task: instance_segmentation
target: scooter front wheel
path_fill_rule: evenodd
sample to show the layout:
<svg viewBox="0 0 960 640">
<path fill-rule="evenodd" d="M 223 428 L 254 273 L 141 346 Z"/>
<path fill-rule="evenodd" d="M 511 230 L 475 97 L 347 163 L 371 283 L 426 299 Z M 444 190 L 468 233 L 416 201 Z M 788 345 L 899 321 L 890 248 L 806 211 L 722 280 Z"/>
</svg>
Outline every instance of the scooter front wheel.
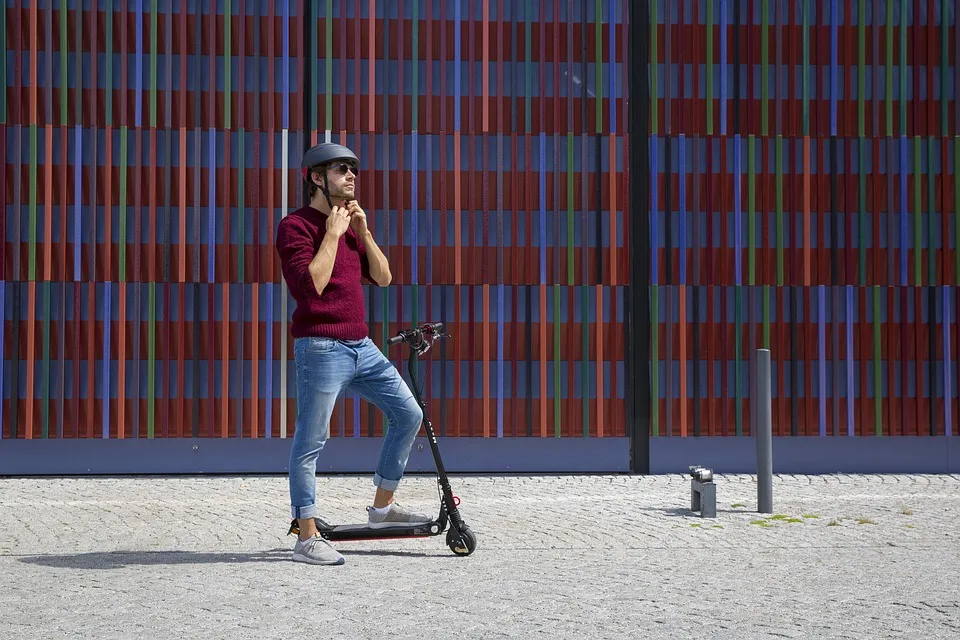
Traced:
<svg viewBox="0 0 960 640">
<path fill-rule="evenodd" d="M 452 528 L 448 532 L 446 538 L 447 544 L 454 554 L 460 556 L 469 556 L 475 549 L 477 544 L 477 540 L 475 535 L 469 527 L 465 526 L 458 532 Z"/>
</svg>

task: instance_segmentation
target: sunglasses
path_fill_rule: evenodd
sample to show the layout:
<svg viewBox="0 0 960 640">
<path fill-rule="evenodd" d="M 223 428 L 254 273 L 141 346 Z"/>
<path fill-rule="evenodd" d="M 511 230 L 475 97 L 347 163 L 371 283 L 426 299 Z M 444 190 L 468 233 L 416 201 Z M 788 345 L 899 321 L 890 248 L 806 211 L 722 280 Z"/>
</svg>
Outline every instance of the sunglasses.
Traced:
<svg viewBox="0 0 960 640">
<path fill-rule="evenodd" d="M 342 175 L 346 175 L 347 171 L 350 170 L 354 173 L 355 177 L 359 173 L 358 168 L 354 164 L 343 162 L 333 164 L 330 168 Z"/>
</svg>

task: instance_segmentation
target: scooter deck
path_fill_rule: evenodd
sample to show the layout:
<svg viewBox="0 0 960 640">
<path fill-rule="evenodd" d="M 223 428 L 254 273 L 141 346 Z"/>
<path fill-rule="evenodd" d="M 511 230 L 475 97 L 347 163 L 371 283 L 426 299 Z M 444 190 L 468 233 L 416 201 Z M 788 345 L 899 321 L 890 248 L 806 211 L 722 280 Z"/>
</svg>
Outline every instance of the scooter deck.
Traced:
<svg viewBox="0 0 960 640">
<path fill-rule="evenodd" d="M 443 528 L 439 522 L 435 521 L 413 526 L 394 526 L 379 528 L 372 528 L 365 524 L 352 524 L 332 525 L 319 518 L 315 518 L 316 525 L 321 536 L 329 540 L 360 540 L 423 537 L 437 536 L 442 532 Z"/>
</svg>

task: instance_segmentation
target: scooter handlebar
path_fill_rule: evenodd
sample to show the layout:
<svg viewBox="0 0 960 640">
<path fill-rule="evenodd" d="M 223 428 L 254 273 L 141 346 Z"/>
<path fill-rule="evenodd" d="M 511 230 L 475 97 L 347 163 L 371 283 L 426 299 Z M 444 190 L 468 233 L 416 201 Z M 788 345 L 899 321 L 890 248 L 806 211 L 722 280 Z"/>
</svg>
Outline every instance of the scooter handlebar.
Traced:
<svg viewBox="0 0 960 640">
<path fill-rule="evenodd" d="M 388 345 L 394 345 L 408 340 L 419 334 L 427 332 L 438 334 L 443 330 L 443 323 L 436 322 L 424 324 L 414 329 L 399 332 L 396 336 L 390 338 L 387 342 Z"/>
</svg>

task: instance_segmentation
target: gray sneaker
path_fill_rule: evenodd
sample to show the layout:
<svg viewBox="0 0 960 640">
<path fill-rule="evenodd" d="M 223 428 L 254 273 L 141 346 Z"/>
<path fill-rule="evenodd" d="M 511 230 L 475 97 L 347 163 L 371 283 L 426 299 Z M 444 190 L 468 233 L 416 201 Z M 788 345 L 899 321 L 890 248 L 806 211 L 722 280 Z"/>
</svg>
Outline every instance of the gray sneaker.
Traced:
<svg viewBox="0 0 960 640">
<path fill-rule="evenodd" d="M 303 541 L 298 538 L 294 550 L 292 558 L 294 562 L 302 562 L 311 564 L 326 565 L 342 565 L 345 561 L 344 557 L 331 546 L 329 542 L 318 534 L 313 537 Z"/>
<path fill-rule="evenodd" d="M 395 502 L 389 504 L 390 508 L 383 514 L 378 513 L 373 507 L 367 506 L 368 518 L 368 526 L 372 528 L 382 528 L 426 524 L 434 520 L 429 516 L 409 511 Z"/>
</svg>

